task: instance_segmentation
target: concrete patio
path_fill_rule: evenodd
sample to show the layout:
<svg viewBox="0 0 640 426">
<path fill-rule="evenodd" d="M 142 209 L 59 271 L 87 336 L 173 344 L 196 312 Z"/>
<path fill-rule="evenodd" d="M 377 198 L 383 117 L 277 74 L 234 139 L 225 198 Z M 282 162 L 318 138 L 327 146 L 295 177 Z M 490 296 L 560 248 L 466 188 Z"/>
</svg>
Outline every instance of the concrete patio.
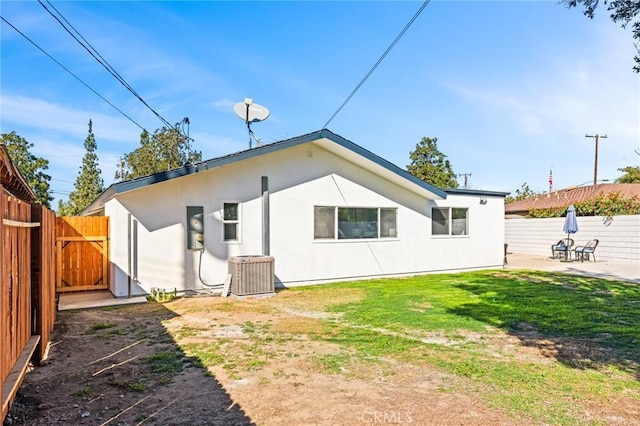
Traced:
<svg viewBox="0 0 640 426">
<path fill-rule="evenodd" d="M 148 299 L 144 296 L 140 296 L 129 298 L 115 298 L 111 292 L 107 290 L 107 291 L 80 292 L 78 293 L 64 293 L 59 295 L 58 306 L 59 311 L 93 308 L 124 305 L 142 303 L 146 303 Z"/>
<path fill-rule="evenodd" d="M 559 259 L 553 259 L 546 255 L 524 254 L 512 253 L 507 256 L 508 263 L 504 269 L 526 269 L 568 273 L 572 274 L 609 279 L 621 280 L 640 284 L 640 265 L 636 264 L 604 261 L 571 261 L 567 262 Z"/>
</svg>

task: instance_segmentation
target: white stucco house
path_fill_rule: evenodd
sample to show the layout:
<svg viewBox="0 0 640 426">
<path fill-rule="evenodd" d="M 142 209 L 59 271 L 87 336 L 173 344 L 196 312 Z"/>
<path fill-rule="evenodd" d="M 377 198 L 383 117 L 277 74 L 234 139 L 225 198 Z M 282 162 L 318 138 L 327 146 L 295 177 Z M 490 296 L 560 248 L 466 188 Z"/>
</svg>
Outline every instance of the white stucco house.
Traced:
<svg viewBox="0 0 640 426">
<path fill-rule="evenodd" d="M 116 297 L 145 294 L 152 288 L 187 290 L 203 288 L 202 281 L 208 284 L 225 282 L 228 271 L 228 258 L 232 256 L 269 255 L 275 259 L 275 280 L 278 287 L 358 279 L 426 274 L 431 272 L 502 268 L 504 252 L 504 192 L 436 188 L 414 177 L 402 169 L 332 132 L 325 129 L 308 134 L 142 178 L 113 184 L 84 211 L 85 215 L 105 215 L 110 217 L 110 289 Z"/>
</svg>

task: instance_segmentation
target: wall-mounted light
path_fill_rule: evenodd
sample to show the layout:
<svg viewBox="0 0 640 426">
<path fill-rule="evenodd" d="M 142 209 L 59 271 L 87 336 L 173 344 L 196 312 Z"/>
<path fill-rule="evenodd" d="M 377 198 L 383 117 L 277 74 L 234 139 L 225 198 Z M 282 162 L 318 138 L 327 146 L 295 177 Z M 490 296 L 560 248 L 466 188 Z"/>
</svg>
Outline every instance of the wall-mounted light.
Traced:
<svg viewBox="0 0 640 426">
<path fill-rule="evenodd" d="M 485 196 L 481 196 L 480 199 L 480 203 L 481 205 L 485 205 L 487 202 L 487 198 Z"/>
</svg>

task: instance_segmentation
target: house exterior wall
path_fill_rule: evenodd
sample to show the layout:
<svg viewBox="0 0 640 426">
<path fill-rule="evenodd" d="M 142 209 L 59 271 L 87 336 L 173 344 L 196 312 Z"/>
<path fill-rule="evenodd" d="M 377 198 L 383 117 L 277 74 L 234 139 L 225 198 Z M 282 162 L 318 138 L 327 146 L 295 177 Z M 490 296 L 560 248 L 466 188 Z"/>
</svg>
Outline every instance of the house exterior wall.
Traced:
<svg viewBox="0 0 640 426">
<path fill-rule="evenodd" d="M 595 251 L 597 261 L 607 261 L 625 263 L 640 263 L 640 216 L 635 215 L 615 216 L 609 221 L 600 216 L 592 217 L 578 217 L 579 232 L 571 236 L 577 245 L 583 245 L 591 239 L 599 239 L 599 244 Z M 516 253 L 525 253 L 545 255 L 551 255 L 550 246 L 567 235 L 562 232 L 564 222 L 564 218 L 538 218 L 534 219 L 506 219 L 505 229 L 506 237 L 505 242 L 509 244 L 509 251 Z"/>
<path fill-rule="evenodd" d="M 117 296 L 129 295 L 129 275 L 133 295 L 149 292 L 152 287 L 181 290 L 203 288 L 198 273 L 202 254 L 201 277 L 206 284 L 220 284 L 227 278 L 227 257 L 262 254 L 262 217 L 261 176 L 268 176 L 270 213 L 270 255 L 275 258 L 276 283 L 287 286 L 371 277 L 410 275 L 441 271 L 502 267 L 504 234 L 503 196 L 489 196 L 483 205 L 478 195 L 452 194 L 445 200 L 431 200 L 392 183 L 311 143 L 291 148 L 120 194 L 105 204 L 105 214 L 111 217 L 112 292 Z M 387 239 L 349 240 L 314 240 L 314 206 L 397 208 L 398 237 Z M 444 237 L 431 235 L 431 207 L 469 207 L 469 235 Z M 186 250 L 186 206 L 204 206 L 204 252 Z M 240 240 L 236 243 L 223 243 L 222 207 L 224 202 L 237 202 L 240 206 Z"/>
</svg>

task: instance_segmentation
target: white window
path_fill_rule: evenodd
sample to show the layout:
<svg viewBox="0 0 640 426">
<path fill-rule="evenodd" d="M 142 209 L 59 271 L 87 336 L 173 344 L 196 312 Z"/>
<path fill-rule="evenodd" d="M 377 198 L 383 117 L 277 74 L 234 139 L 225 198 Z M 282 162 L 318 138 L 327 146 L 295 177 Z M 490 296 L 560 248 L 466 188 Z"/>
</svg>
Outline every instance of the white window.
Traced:
<svg viewBox="0 0 640 426">
<path fill-rule="evenodd" d="M 469 235 L 468 216 L 468 208 L 450 208 L 432 208 L 432 235 Z"/>
<path fill-rule="evenodd" d="M 314 239 L 366 239 L 397 238 L 397 209 L 393 208 L 357 208 L 317 206 L 314 209 Z"/>
<path fill-rule="evenodd" d="M 239 240 L 239 203 L 229 203 L 225 202 L 223 205 L 223 237 L 224 241 L 229 241 L 231 242 Z"/>
</svg>

